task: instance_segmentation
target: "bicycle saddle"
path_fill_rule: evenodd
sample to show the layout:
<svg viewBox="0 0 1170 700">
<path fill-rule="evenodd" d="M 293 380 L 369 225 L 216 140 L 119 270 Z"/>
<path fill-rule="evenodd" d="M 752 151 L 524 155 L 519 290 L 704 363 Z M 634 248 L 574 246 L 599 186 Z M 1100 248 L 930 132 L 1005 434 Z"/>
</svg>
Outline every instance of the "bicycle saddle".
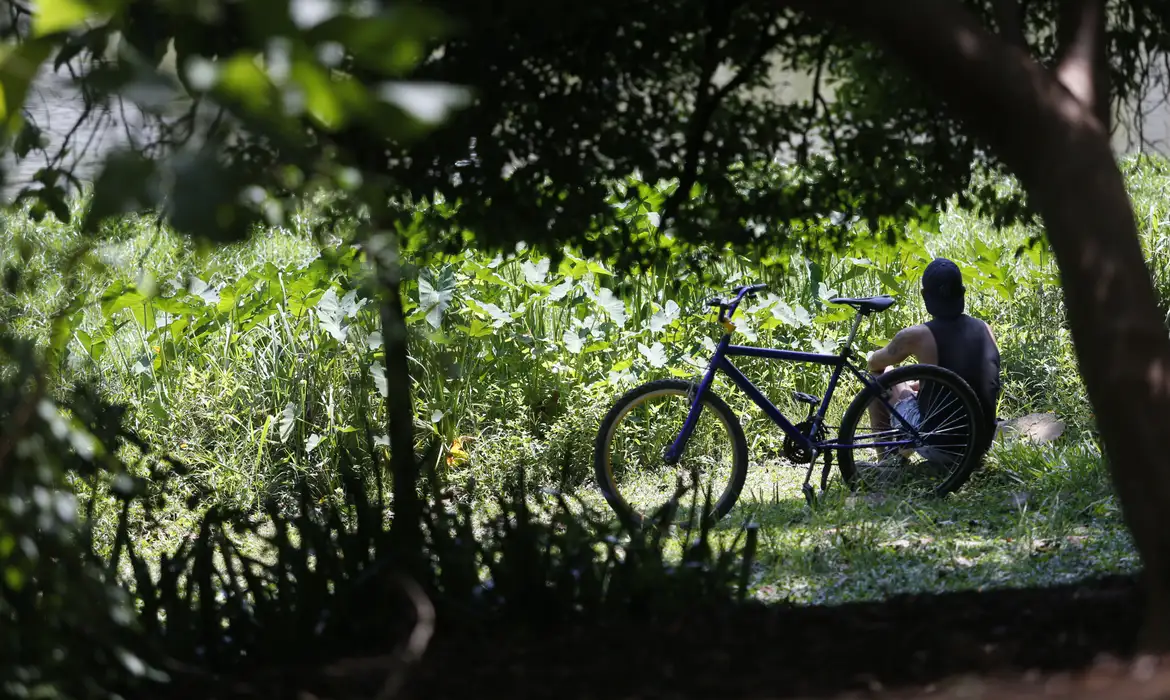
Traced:
<svg viewBox="0 0 1170 700">
<path fill-rule="evenodd" d="M 830 303 L 848 305 L 856 308 L 863 313 L 881 312 L 889 308 L 896 303 L 895 299 L 888 295 L 881 295 L 872 297 L 856 298 L 845 298 L 837 297 L 829 299 Z"/>
</svg>

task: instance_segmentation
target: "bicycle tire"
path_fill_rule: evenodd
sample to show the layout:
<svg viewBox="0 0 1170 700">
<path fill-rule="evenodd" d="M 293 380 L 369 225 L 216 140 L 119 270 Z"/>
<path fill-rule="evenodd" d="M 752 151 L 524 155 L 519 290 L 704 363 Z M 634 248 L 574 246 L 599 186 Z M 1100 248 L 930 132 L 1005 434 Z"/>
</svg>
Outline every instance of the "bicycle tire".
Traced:
<svg viewBox="0 0 1170 700">
<path fill-rule="evenodd" d="M 645 383 L 626 392 L 612 406 L 600 424 L 594 446 L 594 461 L 595 479 L 605 499 L 619 517 L 634 526 L 641 526 L 647 521 L 646 515 L 633 510 L 621 495 L 613 477 L 609 448 L 617 423 L 632 405 L 651 396 L 661 393 L 692 395 L 697 389 L 697 383 L 675 379 L 664 379 Z M 732 439 L 733 457 L 732 471 L 727 485 L 714 503 L 710 514 L 713 522 L 727 515 L 737 501 L 746 481 L 748 450 L 746 438 L 738 418 L 728 404 L 709 388 L 702 399 L 703 410 L 712 410 L 728 429 Z"/>
<path fill-rule="evenodd" d="M 959 398 L 974 423 L 967 451 L 958 467 L 940 484 L 933 490 L 934 495 L 941 497 L 958 490 L 969 478 L 985 452 L 983 445 L 986 429 L 980 419 L 982 414 L 978 398 L 965 380 L 952 371 L 936 365 L 917 364 L 896 368 L 886 372 L 876 378 L 878 385 L 887 390 L 898 384 L 915 379 L 928 379 L 951 389 Z M 859 421 L 865 416 L 869 403 L 875 399 L 876 393 L 872 387 L 864 387 L 845 410 L 840 424 L 838 442 L 842 444 L 851 444 Z M 838 467 L 843 480 L 852 490 L 858 486 L 856 463 L 853 449 L 838 449 Z"/>
</svg>

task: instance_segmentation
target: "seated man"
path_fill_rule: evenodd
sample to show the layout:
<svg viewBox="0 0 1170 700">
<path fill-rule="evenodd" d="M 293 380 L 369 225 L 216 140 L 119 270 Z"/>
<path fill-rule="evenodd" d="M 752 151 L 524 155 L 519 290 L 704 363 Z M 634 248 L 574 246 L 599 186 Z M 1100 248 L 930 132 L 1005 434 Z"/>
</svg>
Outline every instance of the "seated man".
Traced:
<svg viewBox="0 0 1170 700">
<path fill-rule="evenodd" d="M 964 313 L 964 288 L 960 270 L 952 261 L 938 257 L 928 265 L 922 276 L 921 294 L 927 310 L 933 316 L 932 320 L 900 330 L 889 343 L 869 356 L 868 368 L 875 376 L 912 355 L 918 363 L 936 365 L 955 372 L 969 384 L 978 398 L 983 414 L 985 438 L 979 448 L 980 453 L 986 451 L 995 432 L 996 410 L 1001 388 L 999 350 L 988 324 Z M 871 407 L 871 419 L 875 429 L 889 429 L 889 414 L 883 405 L 875 404 L 882 416 Z M 894 390 L 891 405 L 895 405 L 918 388 L 901 385 Z"/>
</svg>

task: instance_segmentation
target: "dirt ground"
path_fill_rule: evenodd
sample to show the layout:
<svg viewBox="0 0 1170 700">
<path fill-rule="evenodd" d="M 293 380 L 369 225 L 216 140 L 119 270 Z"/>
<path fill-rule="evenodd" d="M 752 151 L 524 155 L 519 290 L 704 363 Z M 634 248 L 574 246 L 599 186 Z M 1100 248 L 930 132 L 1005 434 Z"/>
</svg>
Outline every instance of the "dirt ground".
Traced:
<svg viewBox="0 0 1170 700">
<path fill-rule="evenodd" d="M 1133 577 L 1112 577 L 1047 589 L 1018 589 L 903 596 L 883 602 L 824 607 L 752 606 L 732 611 L 699 611 L 671 621 L 635 620 L 597 621 L 541 630 L 482 633 L 469 629 L 438 634 L 403 690 L 411 700 L 484 697 L 611 699 L 788 698 L 1108 698 L 1118 700 L 1170 698 L 1170 660 L 1128 658 L 1141 615 L 1139 592 Z"/>
</svg>

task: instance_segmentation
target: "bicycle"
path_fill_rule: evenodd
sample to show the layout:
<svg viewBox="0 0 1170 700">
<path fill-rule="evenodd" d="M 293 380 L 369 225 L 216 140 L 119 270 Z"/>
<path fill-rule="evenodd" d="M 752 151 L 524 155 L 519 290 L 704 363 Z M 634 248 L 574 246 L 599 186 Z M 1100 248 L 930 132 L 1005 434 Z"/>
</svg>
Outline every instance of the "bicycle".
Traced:
<svg viewBox="0 0 1170 700">
<path fill-rule="evenodd" d="M 842 481 L 852 489 L 889 483 L 906 485 L 922 476 L 939 476 L 939 470 L 950 467 L 941 483 L 930 490 L 943 496 L 965 484 L 982 454 L 984 431 L 978 399 L 968 384 L 954 372 L 934 365 L 916 364 L 889 369 L 876 377 L 856 365 L 852 346 L 863 319 L 892 307 L 896 301 L 888 295 L 856 298 L 835 297 L 828 301 L 857 309 L 846 343 L 838 355 L 732 344 L 733 317 L 741 302 L 766 289 L 766 284 L 734 287 L 734 300 L 711 299 L 707 306 L 719 308 L 717 321 L 725 330 L 699 382 L 665 379 L 648 382 L 626 392 L 612 406 L 599 426 L 594 449 L 594 475 L 606 500 L 618 515 L 640 525 L 647 521 L 647 514 L 633 506 L 617 483 L 617 474 L 628 472 L 635 459 L 667 467 L 681 466 L 696 480 L 706 471 L 727 482 L 710 511 L 715 520 L 727 515 L 738 499 L 748 473 L 748 448 L 742 425 L 730 406 L 711 389 L 716 373 L 721 371 L 784 433 L 783 454 L 792 464 L 807 466 L 801 490 L 811 508 L 817 501 L 817 493 L 810 483 L 818 456 L 824 456 L 819 494 L 826 493 L 835 453 Z M 823 398 L 794 390 L 792 399 L 809 407 L 807 417 L 795 425 L 730 361 L 730 357 L 751 357 L 829 366 L 832 370 Z M 651 400 L 681 397 L 686 411 L 681 427 L 668 427 L 660 411 L 651 411 L 648 418 L 634 421 L 634 436 L 617 438 L 618 428 L 638 410 L 650 406 Z M 864 385 L 842 415 L 840 426 L 826 425 L 827 412 L 840 378 L 847 370 Z M 730 464 L 717 470 L 700 458 L 691 459 L 689 449 L 721 443 L 730 442 Z M 698 429 L 707 409 L 727 435 L 713 442 Z M 638 491 L 670 491 L 677 498 L 680 481 L 665 478 Z M 876 450 L 876 460 L 855 460 L 855 450 Z M 856 434 L 864 415 L 870 414 L 869 433 Z M 615 448 L 629 448 L 631 459 L 624 454 L 615 459 Z M 837 428 L 837 439 L 825 437 L 833 426 Z"/>
</svg>

